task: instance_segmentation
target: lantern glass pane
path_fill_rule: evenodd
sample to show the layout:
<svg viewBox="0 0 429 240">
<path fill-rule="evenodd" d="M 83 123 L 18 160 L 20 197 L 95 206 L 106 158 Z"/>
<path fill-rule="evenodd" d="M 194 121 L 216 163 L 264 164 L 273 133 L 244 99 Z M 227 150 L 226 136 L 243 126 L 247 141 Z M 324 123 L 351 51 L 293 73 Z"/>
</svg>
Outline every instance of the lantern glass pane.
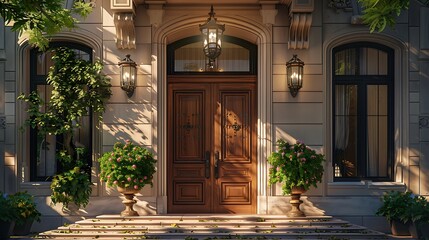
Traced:
<svg viewBox="0 0 429 240">
<path fill-rule="evenodd" d="M 216 43 L 217 41 L 217 36 L 216 29 L 209 29 L 209 34 L 208 39 L 209 37 L 209 43 Z"/>
</svg>

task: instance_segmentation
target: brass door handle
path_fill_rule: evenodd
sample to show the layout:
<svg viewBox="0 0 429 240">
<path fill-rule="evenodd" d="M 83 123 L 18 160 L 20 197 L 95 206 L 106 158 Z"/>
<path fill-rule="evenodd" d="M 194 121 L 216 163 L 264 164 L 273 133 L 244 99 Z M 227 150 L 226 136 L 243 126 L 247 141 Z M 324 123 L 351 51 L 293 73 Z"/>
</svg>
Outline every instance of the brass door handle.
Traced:
<svg viewBox="0 0 429 240">
<path fill-rule="evenodd" d="M 211 172 L 210 165 L 210 155 L 211 157 L 210 151 L 206 151 L 205 156 L 205 176 L 206 178 L 210 178 L 210 170 Z"/>
<path fill-rule="evenodd" d="M 220 155 L 219 151 L 216 151 L 215 153 L 215 157 L 214 162 L 215 172 L 214 172 L 216 180 L 218 177 L 219 179 L 219 167 Z"/>
</svg>

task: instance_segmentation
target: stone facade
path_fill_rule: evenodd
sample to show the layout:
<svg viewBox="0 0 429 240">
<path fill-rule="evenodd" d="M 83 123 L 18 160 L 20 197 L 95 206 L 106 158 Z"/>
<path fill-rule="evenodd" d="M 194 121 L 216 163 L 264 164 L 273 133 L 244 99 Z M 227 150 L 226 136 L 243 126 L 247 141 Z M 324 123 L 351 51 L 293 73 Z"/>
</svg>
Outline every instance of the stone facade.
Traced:
<svg viewBox="0 0 429 240">
<path fill-rule="evenodd" d="M 380 203 L 379 198 L 385 190 L 407 188 L 418 194 L 429 196 L 429 96 L 425 93 L 429 91 L 429 38 L 427 28 L 429 24 L 429 9 L 412 0 L 409 11 L 401 14 L 394 29 L 387 29 L 382 33 L 370 33 L 365 25 L 351 24 L 353 12 L 329 7 L 330 0 L 315 0 L 307 42 L 302 49 L 290 48 L 290 7 L 286 1 L 251 1 L 259 3 L 215 6 L 217 19 L 227 26 L 225 34 L 244 39 L 258 45 L 258 192 L 258 214 L 284 214 L 286 205 L 280 186 L 267 187 L 267 167 L 266 158 L 273 149 L 273 144 L 278 138 L 299 139 L 326 155 L 327 159 L 324 178 L 319 187 L 308 192 L 304 207 L 310 213 L 331 215 L 383 231 L 387 228 L 384 219 L 373 215 Z M 85 211 L 68 213 L 61 210 L 61 206 L 51 206 L 49 196 L 49 182 L 29 182 L 28 133 L 19 130 L 26 116 L 23 104 L 15 100 L 19 93 L 29 91 L 29 47 L 25 37 L 10 31 L 10 27 L 0 25 L 0 190 L 9 193 L 26 190 L 37 197 L 38 205 L 43 214 L 42 222 L 33 226 L 34 231 L 44 230 L 85 217 L 119 212 L 121 207 L 116 190 L 108 188 L 98 180 L 96 159 L 101 153 L 110 149 L 116 141 L 128 139 L 151 148 L 158 160 L 158 170 L 154 187 L 142 190 L 138 207 L 140 214 L 165 214 L 167 197 L 166 182 L 166 80 L 167 76 L 166 45 L 180 39 L 199 34 L 198 25 L 206 21 L 209 5 L 169 4 L 164 1 L 135 1 L 135 7 L 130 8 L 134 14 L 129 26 L 133 26 L 134 42 L 118 43 L 127 33 L 118 34 L 121 11 L 113 7 L 114 0 L 96 0 L 93 11 L 89 17 L 81 21 L 77 29 L 59 34 L 52 39 L 82 43 L 92 48 L 95 58 L 104 61 L 104 71 L 111 79 L 113 94 L 109 101 L 102 126 L 93 129 L 93 196 Z M 370 41 L 380 43 L 394 49 L 395 57 L 395 157 L 394 182 L 334 182 L 332 167 L 332 69 L 332 50 L 335 46 L 355 41 Z M 137 88 L 130 98 L 119 86 L 119 69 L 116 63 L 127 54 L 131 54 L 132 59 L 138 64 Z M 299 58 L 305 62 L 303 87 L 295 98 L 291 97 L 285 81 L 286 71 L 285 64 L 294 54 L 298 54 Z"/>
</svg>

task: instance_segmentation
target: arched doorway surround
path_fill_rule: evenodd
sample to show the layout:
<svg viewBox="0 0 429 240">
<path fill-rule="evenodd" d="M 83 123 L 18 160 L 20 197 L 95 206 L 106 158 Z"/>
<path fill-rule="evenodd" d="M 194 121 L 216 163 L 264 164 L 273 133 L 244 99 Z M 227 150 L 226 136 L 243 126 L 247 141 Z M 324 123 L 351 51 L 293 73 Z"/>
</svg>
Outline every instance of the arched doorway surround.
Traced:
<svg viewBox="0 0 429 240">
<path fill-rule="evenodd" d="M 258 175 L 257 192 L 257 213 L 262 214 L 267 213 L 267 168 L 266 157 L 271 151 L 271 108 L 272 78 L 272 64 L 271 60 L 272 50 L 272 37 L 271 26 L 266 26 L 258 22 L 239 16 L 227 16 L 217 15 L 218 20 L 227 26 L 228 35 L 238 37 L 254 43 L 258 45 L 257 88 L 257 104 L 258 108 L 257 117 L 257 171 Z M 152 40 L 152 83 L 154 87 L 153 105 L 157 107 L 156 119 L 153 123 L 154 135 L 153 142 L 154 150 L 157 154 L 158 160 L 157 201 L 157 210 L 158 214 L 167 213 L 167 184 L 166 151 L 167 133 L 166 129 L 167 121 L 166 117 L 167 113 L 167 90 L 166 86 L 167 76 L 167 44 L 181 38 L 198 34 L 198 26 L 206 20 L 206 16 L 199 16 L 183 16 L 163 23 L 159 28 L 155 29 Z"/>
</svg>

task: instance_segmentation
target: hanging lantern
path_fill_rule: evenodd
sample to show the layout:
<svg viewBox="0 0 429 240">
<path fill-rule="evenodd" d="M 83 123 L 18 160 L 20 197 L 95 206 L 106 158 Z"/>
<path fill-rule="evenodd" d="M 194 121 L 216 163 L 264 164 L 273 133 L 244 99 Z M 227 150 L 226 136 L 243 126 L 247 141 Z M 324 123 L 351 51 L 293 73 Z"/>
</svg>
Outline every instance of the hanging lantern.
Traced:
<svg viewBox="0 0 429 240">
<path fill-rule="evenodd" d="M 287 83 L 290 90 L 292 96 L 295 97 L 297 94 L 299 89 L 302 88 L 303 78 L 303 70 L 304 62 L 297 57 L 297 55 L 293 55 L 293 58 L 289 60 L 286 64 L 287 70 Z"/>
<path fill-rule="evenodd" d="M 216 21 L 217 20 L 214 16 L 215 14 L 213 10 L 213 4 L 209 15 L 210 16 L 207 20 L 207 22 L 199 26 L 204 39 L 203 42 L 203 50 L 205 55 L 211 60 L 216 59 L 221 53 L 222 36 L 225 29 L 225 25 L 218 24 Z"/>
<path fill-rule="evenodd" d="M 136 87 L 137 67 L 136 69 L 137 64 L 131 59 L 129 54 L 127 54 L 125 58 L 118 63 L 121 69 L 120 78 L 120 85 L 123 90 L 127 92 L 128 96 L 132 95 Z"/>
</svg>

